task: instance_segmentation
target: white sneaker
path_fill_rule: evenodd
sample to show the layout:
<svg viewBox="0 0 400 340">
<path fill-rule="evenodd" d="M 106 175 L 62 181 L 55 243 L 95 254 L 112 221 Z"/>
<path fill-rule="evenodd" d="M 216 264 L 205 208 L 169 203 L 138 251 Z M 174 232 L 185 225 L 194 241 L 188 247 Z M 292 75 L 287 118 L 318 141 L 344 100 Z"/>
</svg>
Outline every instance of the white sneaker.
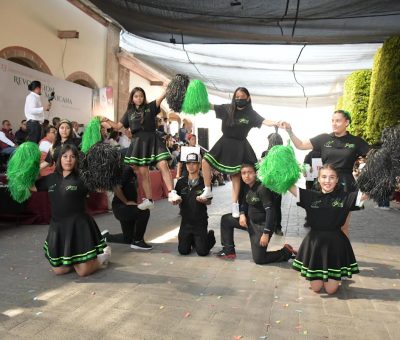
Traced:
<svg viewBox="0 0 400 340">
<path fill-rule="evenodd" d="M 111 248 L 112 247 L 108 246 L 103 249 L 103 253 L 98 255 L 97 254 L 97 258 L 101 266 L 103 267 L 107 266 L 109 261 L 111 257 Z"/>
<path fill-rule="evenodd" d="M 237 203 L 232 203 L 232 217 L 235 218 L 239 218 L 240 214 L 239 209 L 239 204 Z"/>
<path fill-rule="evenodd" d="M 200 199 L 204 200 L 213 198 L 213 194 L 210 188 L 209 187 L 205 187 L 205 188 L 202 194 L 198 196 Z"/>
<path fill-rule="evenodd" d="M 144 198 L 143 197 L 142 204 L 141 202 L 138 206 L 137 205 L 138 209 L 143 210 L 149 209 L 150 211 L 153 207 L 154 209 L 154 202 L 149 200 L 150 199 Z"/>
<path fill-rule="evenodd" d="M 181 200 L 181 196 L 179 196 L 175 190 L 171 190 L 168 195 L 168 201 L 171 203 Z"/>
</svg>

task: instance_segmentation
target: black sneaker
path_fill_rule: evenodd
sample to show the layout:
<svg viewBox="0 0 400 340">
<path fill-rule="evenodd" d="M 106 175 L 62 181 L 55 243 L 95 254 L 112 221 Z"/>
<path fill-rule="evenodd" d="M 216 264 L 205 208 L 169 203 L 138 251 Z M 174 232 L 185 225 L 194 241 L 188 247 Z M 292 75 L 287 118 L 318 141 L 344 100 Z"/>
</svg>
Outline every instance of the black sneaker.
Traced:
<svg viewBox="0 0 400 340">
<path fill-rule="evenodd" d="M 107 242 L 107 237 L 109 237 L 110 233 L 109 234 L 109 230 L 103 230 L 101 233 L 101 234 L 106 242 Z"/>
<path fill-rule="evenodd" d="M 281 228 L 277 228 L 274 233 L 279 236 L 283 236 L 284 235 Z"/>
<path fill-rule="evenodd" d="M 150 250 L 154 248 L 152 246 L 147 244 L 144 240 L 140 240 L 142 241 L 134 241 L 131 245 L 130 247 L 133 249 L 142 250 Z"/>
<path fill-rule="evenodd" d="M 217 253 L 216 254 L 217 257 L 223 259 L 234 260 L 236 258 L 236 254 L 234 249 L 230 250 L 224 248 Z"/>
</svg>

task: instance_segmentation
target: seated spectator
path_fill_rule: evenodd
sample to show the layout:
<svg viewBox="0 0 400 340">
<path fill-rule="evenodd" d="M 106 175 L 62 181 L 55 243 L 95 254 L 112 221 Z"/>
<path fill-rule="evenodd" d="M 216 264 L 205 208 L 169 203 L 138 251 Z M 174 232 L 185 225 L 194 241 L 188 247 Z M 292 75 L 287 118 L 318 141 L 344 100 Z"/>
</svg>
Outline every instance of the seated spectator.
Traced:
<svg viewBox="0 0 400 340">
<path fill-rule="evenodd" d="M 41 157 L 40 162 L 46 161 L 45 160 L 47 155 L 51 149 L 51 148 L 55 142 L 57 133 L 57 130 L 52 126 L 48 126 L 45 131 L 45 136 L 39 143 L 39 148 L 41 152 Z M 55 164 L 46 167 L 40 170 L 40 175 L 41 177 L 46 176 L 54 172 L 55 168 Z"/>
<path fill-rule="evenodd" d="M 72 125 L 74 138 L 80 138 L 78 139 L 82 138 L 82 133 L 79 133 L 79 126 L 78 122 L 74 121 L 72 121 L 71 124 Z"/>
<path fill-rule="evenodd" d="M 4 132 L 5 136 L 14 143 L 16 143 L 15 137 L 13 133 L 12 132 L 12 126 L 9 120 L 3 120 L 2 124 L 2 128 L 1 131 Z"/>
<path fill-rule="evenodd" d="M 121 148 L 121 152 L 126 152 L 126 150 L 130 146 L 131 142 L 132 136 L 131 130 L 129 128 L 124 130 L 122 134 L 119 138 L 118 142 Z M 124 149 L 125 151 L 123 151 Z"/>
<path fill-rule="evenodd" d="M 47 154 L 55 141 L 55 139 L 57 132 L 56 128 L 52 126 L 48 126 L 45 130 L 45 134 L 44 136 L 39 143 L 39 148 L 41 152 Z"/>
<path fill-rule="evenodd" d="M 20 145 L 25 142 L 28 135 L 26 118 L 21 121 L 21 124 L 19 130 L 17 130 L 15 134 L 15 138 L 16 144 Z"/>
<path fill-rule="evenodd" d="M 0 152 L 1 154 L 10 155 L 14 153 L 16 149 L 16 146 L 14 142 L 7 138 L 4 132 L 2 131 L 0 131 Z"/>
<path fill-rule="evenodd" d="M 118 147 L 120 146 L 118 142 L 119 138 L 119 132 L 112 129 L 109 135 L 109 137 L 108 141 L 111 146 Z"/>
<path fill-rule="evenodd" d="M 58 117 L 54 117 L 52 120 L 52 124 L 57 130 L 60 124 L 61 119 Z"/>
<path fill-rule="evenodd" d="M 44 119 L 43 123 L 41 125 L 41 130 L 42 130 L 41 134 L 42 138 L 46 136 L 46 131 L 45 131 L 50 124 L 49 125 L 49 121 L 48 119 Z"/>
</svg>

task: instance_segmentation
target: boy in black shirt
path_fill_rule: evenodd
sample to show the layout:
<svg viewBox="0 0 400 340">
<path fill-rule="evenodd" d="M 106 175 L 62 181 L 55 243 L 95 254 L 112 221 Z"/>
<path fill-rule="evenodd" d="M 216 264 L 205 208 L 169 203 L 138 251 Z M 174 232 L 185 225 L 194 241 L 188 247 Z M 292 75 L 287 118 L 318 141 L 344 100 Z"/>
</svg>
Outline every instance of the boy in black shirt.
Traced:
<svg viewBox="0 0 400 340">
<path fill-rule="evenodd" d="M 207 231 L 208 223 L 207 206 L 211 203 L 210 199 L 201 200 L 197 197 L 202 194 L 204 187 L 203 177 L 199 175 L 200 165 L 200 156 L 194 153 L 187 154 L 186 165 L 188 175 L 180 178 L 175 187 L 177 193 L 182 199 L 173 202 L 173 205 L 180 204 L 181 214 L 182 218 L 178 238 L 178 250 L 181 255 L 188 255 L 191 251 L 193 246 L 199 256 L 206 256 L 215 244 L 215 239 L 213 230 Z"/>
</svg>

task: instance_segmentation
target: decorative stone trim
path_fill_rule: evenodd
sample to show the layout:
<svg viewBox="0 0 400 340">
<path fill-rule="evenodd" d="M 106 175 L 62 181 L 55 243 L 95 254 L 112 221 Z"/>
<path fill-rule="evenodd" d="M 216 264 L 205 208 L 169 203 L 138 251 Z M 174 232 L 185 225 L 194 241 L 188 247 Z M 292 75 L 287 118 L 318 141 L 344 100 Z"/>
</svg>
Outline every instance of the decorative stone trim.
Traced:
<svg viewBox="0 0 400 340">
<path fill-rule="evenodd" d="M 18 46 L 10 46 L 0 50 L 0 58 L 6 59 L 15 58 L 25 62 L 33 69 L 47 74 L 52 75 L 50 69 L 42 58 L 37 54 L 31 50 L 24 47 Z"/>
<path fill-rule="evenodd" d="M 68 76 L 65 80 L 72 82 L 77 83 L 84 86 L 94 89 L 94 88 L 98 88 L 98 86 L 94 79 L 88 74 L 84 72 L 80 71 L 76 71 L 78 72 L 74 72 Z"/>
</svg>

